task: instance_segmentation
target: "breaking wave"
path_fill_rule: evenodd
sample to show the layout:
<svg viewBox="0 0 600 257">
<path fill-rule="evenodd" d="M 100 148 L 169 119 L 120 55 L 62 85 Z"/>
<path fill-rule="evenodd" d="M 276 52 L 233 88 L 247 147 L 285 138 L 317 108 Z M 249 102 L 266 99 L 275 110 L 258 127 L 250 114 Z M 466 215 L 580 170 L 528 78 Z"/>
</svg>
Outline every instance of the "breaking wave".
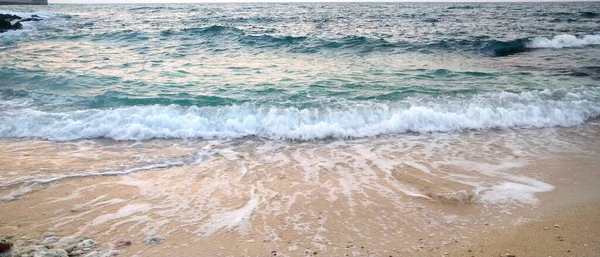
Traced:
<svg viewBox="0 0 600 257">
<path fill-rule="evenodd" d="M 411 132 L 423 133 L 512 128 L 534 128 L 577 125 L 600 115 L 600 94 L 596 91 L 584 90 L 577 92 L 551 91 L 550 90 L 518 93 L 503 92 L 482 94 L 467 98 L 456 97 L 423 99 L 411 98 L 394 102 L 350 101 L 344 105 L 303 109 L 291 107 L 260 105 L 247 103 L 238 105 L 203 107 L 172 105 L 137 106 L 100 110 L 96 109 L 58 112 L 42 111 L 30 108 L 0 111 L 0 137 L 34 137 L 60 141 L 96 138 L 108 138 L 118 140 L 142 140 L 156 138 L 178 138 L 229 139 L 253 136 L 271 139 L 306 140 L 333 138 L 352 138 Z"/>
</svg>

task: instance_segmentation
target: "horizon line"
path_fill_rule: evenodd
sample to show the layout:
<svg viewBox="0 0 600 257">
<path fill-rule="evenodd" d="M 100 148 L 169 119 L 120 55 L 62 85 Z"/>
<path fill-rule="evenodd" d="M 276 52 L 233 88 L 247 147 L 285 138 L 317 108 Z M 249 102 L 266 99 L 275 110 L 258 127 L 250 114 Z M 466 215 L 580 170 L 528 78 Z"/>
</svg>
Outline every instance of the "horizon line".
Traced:
<svg viewBox="0 0 600 257">
<path fill-rule="evenodd" d="M 240 0 L 210 1 L 194 0 L 189 1 L 183 0 L 179 0 L 171 2 L 165 2 L 165 0 L 134 2 L 127 2 L 115 0 L 111 1 L 111 0 L 91 3 L 88 1 L 81 1 L 76 0 L 71 2 L 67 0 L 66 2 L 62 1 L 48 1 L 48 4 L 214 4 L 237 3 L 579 3 L 600 2 L 600 0 L 576 0 L 572 1 L 566 0 L 498 0 L 460 0 L 456 1 L 452 0 L 406 0 L 408 1 L 400 0 L 377 0 L 373 1 L 365 0 L 326 0 L 322 1 L 300 0 L 248 0 L 250 1 Z"/>
</svg>

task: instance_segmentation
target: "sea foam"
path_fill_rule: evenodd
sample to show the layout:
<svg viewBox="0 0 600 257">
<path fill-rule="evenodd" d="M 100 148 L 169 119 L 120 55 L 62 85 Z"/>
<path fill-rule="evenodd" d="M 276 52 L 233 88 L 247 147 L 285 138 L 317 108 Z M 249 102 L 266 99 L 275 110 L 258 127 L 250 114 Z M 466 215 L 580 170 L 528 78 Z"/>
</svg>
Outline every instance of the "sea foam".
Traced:
<svg viewBox="0 0 600 257">
<path fill-rule="evenodd" d="M 476 95 L 471 98 L 459 98 L 411 99 L 395 102 L 350 101 L 343 107 L 324 107 L 304 108 L 248 104 L 212 107 L 186 107 L 175 105 L 134 106 L 115 109 L 94 109 L 58 112 L 43 111 L 27 108 L 0 112 L 0 138 L 33 137 L 62 141 L 95 138 L 108 138 L 118 140 L 142 140 L 156 138 L 183 138 L 228 139 L 252 136 L 274 139 L 308 140 L 330 138 L 352 138 L 411 132 L 427 133 L 504 128 L 534 128 L 577 125 L 600 115 L 600 105 L 597 100 L 598 92 L 589 90 L 584 92 L 562 94 L 548 91 L 516 93 L 503 92 Z"/>
<path fill-rule="evenodd" d="M 600 45 L 600 35 L 586 35 L 582 37 L 577 37 L 573 35 L 564 34 L 562 35 L 558 35 L 551 39 L 540 37 L 532 38 L 529 43 L 527 47 L 534 48 L 560 48 L 581 47 L 593 45 Z"/>
</svg>

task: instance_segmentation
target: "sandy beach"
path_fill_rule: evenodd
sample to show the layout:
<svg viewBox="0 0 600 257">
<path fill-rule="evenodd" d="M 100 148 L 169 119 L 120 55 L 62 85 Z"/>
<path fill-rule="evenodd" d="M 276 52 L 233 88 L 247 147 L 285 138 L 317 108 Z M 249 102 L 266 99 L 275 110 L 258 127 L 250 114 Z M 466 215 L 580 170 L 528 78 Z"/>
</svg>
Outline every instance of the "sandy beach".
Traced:
<svg viewBox="0 0 600 257">
<path fill-rule="evenodd" d="M 3 181 L 15 181 L 2 188 L 0 232 L 14 239 L 43 240 L 44 235 L 76 238 L 93 238 L 98 244 L 89 251 L 98 256 L 117 254 L 125 256 L 453 256 L 592 256 L 600 254 L 599 236 L 600 156 L 597 124 L 573 128 L 512 131 L 479 132 L 456 135 L 409 135 L 401 137 L 327 142 L 275 143 L 252 139 L 230 142 L 158 140 L 144 143 L 105 141 L 62 143 L 42 141 L 3 141 L 1 159 Z M 120 245 L 129 240 L 131 245 Z"/>
</svg>

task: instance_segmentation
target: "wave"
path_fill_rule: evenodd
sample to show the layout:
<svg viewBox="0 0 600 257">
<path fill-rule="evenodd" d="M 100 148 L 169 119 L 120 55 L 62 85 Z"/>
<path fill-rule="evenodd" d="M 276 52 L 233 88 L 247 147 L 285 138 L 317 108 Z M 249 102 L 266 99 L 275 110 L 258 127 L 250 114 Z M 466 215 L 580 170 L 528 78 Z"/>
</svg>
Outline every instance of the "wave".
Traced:
<svg viewBox="0 0 600 257">
<path fill-rule="evenodd" d="M 586 35 L 582 37 L 577 37 L 573 35 L 565 34 L 561 35 L 558 35 L 551 39 L 540 37 L 532 38 L 526 47 L 533 48 L 564 48 L 581 47 L 593 45 L 600 45 L 600 35 Z"/>
<path fill-rule="evenodd" d="M 239 103 L 241 101 L 235 99 L 210 95 L 193 95 L 185 93 L 170 94 L 163 94 L 163 97 L 132 97 L 122 92 L 108 91 L 100 95 L 91 96 L 69 95 L 60 95 L 48 93 L 32 92 L 19 89 L 12 89 L 0 89 L 0 107 L 7 106 L 25 106 L 34 102 L 38 107 L 45 106 L 49 108 L 58 108 L 62 106 L 80 107 L 97 109 L 130 106 L 163 105 L 173 104 L 183 106 L 219 106 Z"/>
<path fill-rule="evenodd" d="M 394 102 L 350 101 L 343 105 L 314 108 L 302 108 L 251 104 L 209 107 L 169 105 L 137 106 L 113 109 L 53 112 L 30 109 L 7 110 L 0 113 L 0 137 L 7 138 L 32 137 L 61 141 L 96 138 L 108 138 L 116 140 L 142 140 L 156 138 L 180 138 L 229 139 L 253 136 L 271 139 L 308 140 L 331 138 L 352 138 L 412 132 L 424 133 L 503 128 L 534 128 L 577 125 L 600 115 L 600 92 L 587 90 L 576 92 L 552 91 L 551 90 L 519 93 L 490 93 L 467 97 L 429 98 L 411 98 Z"/>
<path fill-rule="evenodd" d="M 131 30 L 122 30 L 120 31 L 107 32 L 94 35 L 93 41 L 97 41 L 106 40 L 130 42 L 142 42 L 150 39 L 150 37 L 145 33 L 137 31 Z"/>
<path fill-rule="evenodd" d="M 582 37 L 566 34 L 558 35 L 551 39 L 542 37 L 524 38 L 508 41 L 502 41 L 494 40 L 484 43 L 482 48 L 480 48 L 483 53 L 496 57 L 502 57 L 511 55 L 530 51 L 541 48 L 567 48 L 582 47 L 596 45 L 600 45 L 600 35 L 585 35 Z M 478 43 L 474 41 L 473 45 L 478 45 Z"/>
<path fill-rule="evenodd" d="M 208 27 L 189 28 L 177 31 L 167 30 L 161 32 L 161 36 L 165 37 L 178 36 L 185 36 L 186 41 L 200 38 L 217 41 L 229 41 L 257 48 L 281 48 L 287 52 L 308 53 L 315 53 L 334 50 L 349 50 L 361 53 L 367 52 L 403 50 L 408 51 L 426 51 L 430 50 L 464 52 L 474 52 L 494 57 L 502 57 L 530 51 L 541 48 L 581 47 L 600 44 L 600 35 L 586 35 L 580 38 L 566 34 L 556 36 L 552 39 L 537 37 L 521 38 L 509 41 L 505 41 L 483 37 L 477 37 L 470 39 L 444 39 L 435 42 L 425 43 L 394 42 L 381 38 L 350 35 L 339 38 L 322 38 L 310 35 L 302 36 L 280 35 L 272 35 L 268 33 L 251 33 L 231 26 L 213 25 Z"/>
<path fill-rule="evenodd" d="M 600 14 L 598 13 L 593 12 L 589 12 L 585 11 L 587 12 L 581 12 L 580 15 L 585 18 L 593 18 L 600 17 Z"/>
</svg>

